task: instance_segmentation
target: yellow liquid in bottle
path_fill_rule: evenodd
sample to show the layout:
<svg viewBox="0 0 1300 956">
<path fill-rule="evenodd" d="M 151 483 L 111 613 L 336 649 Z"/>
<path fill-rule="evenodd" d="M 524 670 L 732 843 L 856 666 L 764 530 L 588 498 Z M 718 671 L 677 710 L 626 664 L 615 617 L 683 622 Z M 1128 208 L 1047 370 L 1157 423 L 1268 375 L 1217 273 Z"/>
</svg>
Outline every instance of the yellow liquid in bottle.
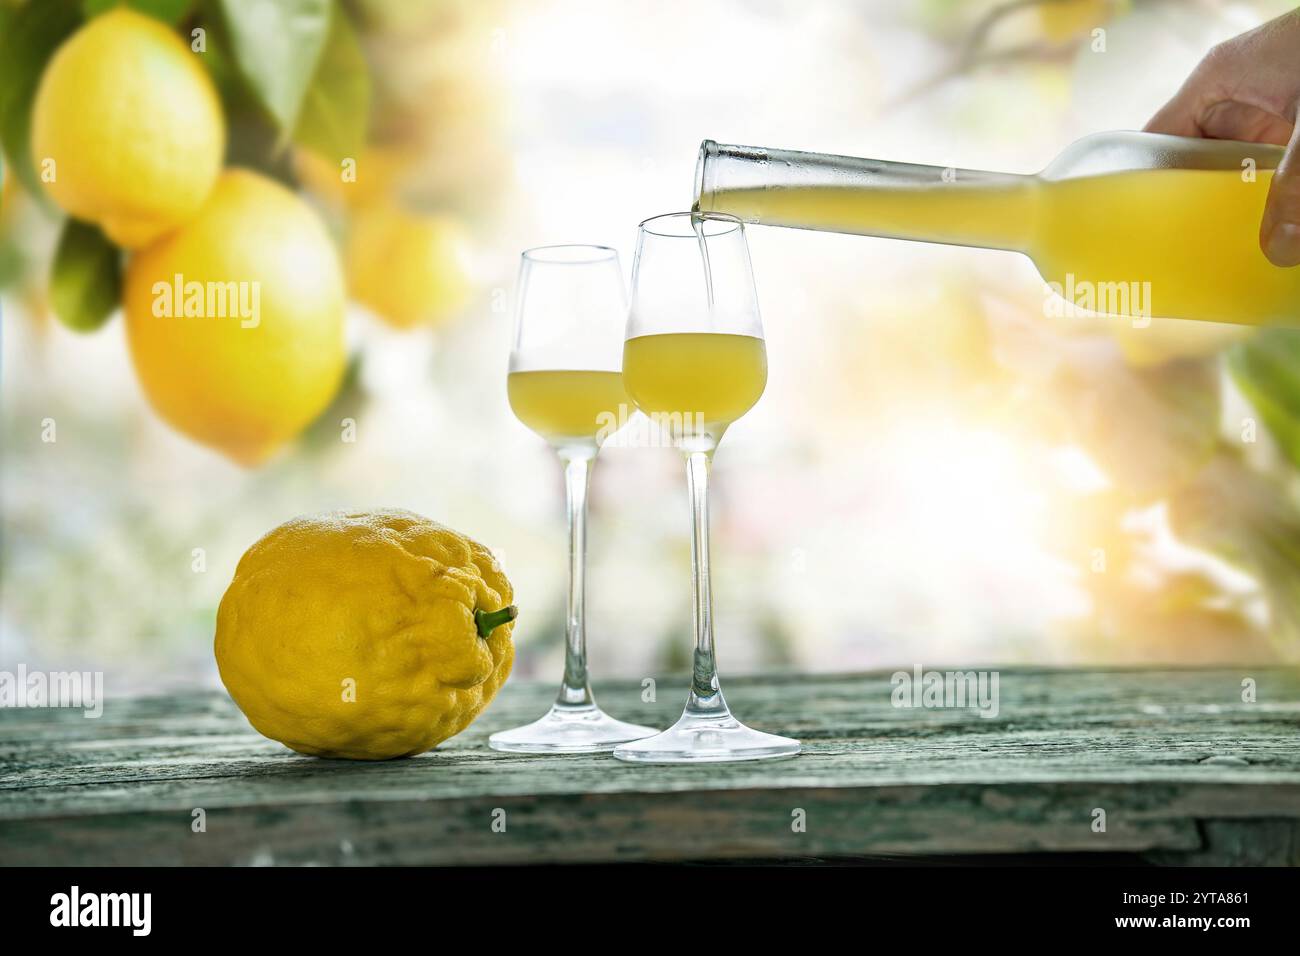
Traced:
<svg viewBox="0 0 1300 956">
<path fill-rule="evenodd" d="M 1045 278 L 1068 289 L 1071 274 L 1075 286 L 1084 279 L 1096 295 L 1103 283 L 1127 284 L 1130 298 L 1136 290 L 1149 297 L 1148 316 L 1194 319 L 1254 325 L 1295 324 L 1300 320 L 1300 270 L 1274 267 L 1259 250 L 1259 228 L 1272 171 L 1260 171 L 1255 182 L 1243 182 L 1241 171 L 1175 170 L 1146 170 L 1044 183 L 1038 228 L 1028 251 Z M 1134 309 L 1107 309 L 1099 311 L 1133 314 Z M 1122 302 L 1124 289 L 1116 287 Z"/>
<path fill-rule="evenodd" d="M 626 389 L 638 408 L 679 439 L 708 435 L 716 441 L 728 425 L 745 414 L 762 396 L 768 375 L 764 340 L 754 336 L 718 333 L 668 333 L 636 336 L 625 342 L 623 372 Z"/>
<path fill-rule="evenodd" d="M 628 399 L 620 372 L 579 370 L 512 371 L 508 376 L 508 398 L 514 414 L 526 426 L 555 445 L 598 445 L 615 432 L 622 418 L 620 406 L 627 407 Z"/>
<path fill-rule="evenodd" d="M 1300 269 L 1281 269 L 1268 262 L 1258 245 L 1259 223 L 1273 172 L 1262 169 L 1248 182 L 1240 170 L 1149 169 L 1053 180 L 1030 177 L 991 184 L 967 181 L 863 190 L 832 186 L 719 191 L 708 198 L 708 208 L 762 223 L 1016 250 L 1029 254 L 1046 280 L 1077 307 L 1102 313 L 1202 320 L 1254 325 L 1300 325 Z"/>
</svg>

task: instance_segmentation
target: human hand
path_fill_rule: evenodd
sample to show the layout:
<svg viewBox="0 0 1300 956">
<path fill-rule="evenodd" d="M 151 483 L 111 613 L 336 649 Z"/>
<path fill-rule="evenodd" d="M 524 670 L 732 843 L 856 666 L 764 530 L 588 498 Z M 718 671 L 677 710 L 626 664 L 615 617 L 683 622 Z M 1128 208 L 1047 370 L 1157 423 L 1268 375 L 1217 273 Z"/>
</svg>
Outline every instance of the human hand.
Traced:
<svg viewBox="0 0 1300 956">
<path fill-rule="evenodd" d="M 1295 10 L 1216 46 L 1204 57 L 1173 98 L 1153 116 L 1144 129 L 1151 132 L 1286 145 L 1285 155 L 1273 176 L 1260 229 L 1260 245 L 1266 257 L 1278 267 L 1300 265 L 1300 124 L 1296 123 L 1300 86 L 1300 10 Z"/>
</svg>

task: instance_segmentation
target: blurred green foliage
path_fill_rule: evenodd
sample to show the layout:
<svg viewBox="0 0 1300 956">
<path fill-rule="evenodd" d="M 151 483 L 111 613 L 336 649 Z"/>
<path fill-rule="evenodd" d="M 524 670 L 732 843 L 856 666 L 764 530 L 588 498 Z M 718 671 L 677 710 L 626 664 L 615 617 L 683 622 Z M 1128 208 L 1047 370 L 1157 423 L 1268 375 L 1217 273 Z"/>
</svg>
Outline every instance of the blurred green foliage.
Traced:
<svg viewBox="0 0 1300 956">
<path fill-rule="evenodd" d="M 1289 329 L 1266 329 L 1257 333 L 1249 340 L 1234 347 L 1227 353 L 1228 367 L 1236 384 L 1259 414 L 1281 450 L 1293 465 L 1300 467 L 1300 331 Z"/>
<path fill-rule="evenodd" d="M 0 7 L 0 145 L 12 169 L 29 193 L 47 204 L 30 156 L 30 130 L 32 102 L 45 64 L 59 44 L 81 24 L 82 18 L 76 4 L 66 0 L 48 0 L 22 3 L 15 0 L 6 0 Z"/>
<path fill-rule="evenodd" d="M 98 227 L 69 218 L 65 221 L 51 272 L 49 294 L 53 311 L 67 327 L 80 332 L 95 331 L 105 323 L 119 304 L 121 285 L 120 252 L 104 235 Z"/>
</svg>

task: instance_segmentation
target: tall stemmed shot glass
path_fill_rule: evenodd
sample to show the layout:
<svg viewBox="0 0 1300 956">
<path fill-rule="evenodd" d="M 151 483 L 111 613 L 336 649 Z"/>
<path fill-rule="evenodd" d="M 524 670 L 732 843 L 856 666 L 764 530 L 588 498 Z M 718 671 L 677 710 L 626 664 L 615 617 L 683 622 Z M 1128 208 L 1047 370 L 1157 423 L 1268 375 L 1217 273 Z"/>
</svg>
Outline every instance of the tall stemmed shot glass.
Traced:
<svg viewBox="0 0 1300 956">
<path fill-rule="evenodd" d="M 615 744 L 655 734 L 654 729 L 614 720 L 596 706 L 588 680 L 584 610 L 586 535 L 586 502 L 591 466 L 604 439 L 615 431 L 627 398 L 621 378 L 622 329 L 626 313 L 626 296 L 618 255 L 612 248 L 587 245 L 560 245 L 524 251 L 520 267 L 515 338 L 509 364 L 508 391 L 511 408 L 521 422 L 551 443 L 564 466 L 569 534 L 569 589 L 567 603 L 564 673 L 558 697 L 548 713 L 534 723 L 491 735 L 488 745 L 499 751 L 534 753 L 609 751 Z"/>
<path fill-rule="evenodd" d="M 747 245 L 741 220 L 718 214 L 677 213 L 651 218 L 640 225 L 633 271 L 633 286 L 623 359 L 623 383 L 635 404 L 670 435 L 685 457 L 692 515 L 692 587 L 695 642 L 692 681 L 683 715 L 674 726 L 657 735 L 617 746 L 613 755 L 624 760 L 661 763 L 731 761 L 786 757 L 799 753 L 799 741 L 751 729 L 733 718 L 720 688 L 715 659 L 711 601 L 707 488 L 712 456 L 728 426 L 747 412 L 761 397 L 767 380 L 766 352 Z"/>
</svg>

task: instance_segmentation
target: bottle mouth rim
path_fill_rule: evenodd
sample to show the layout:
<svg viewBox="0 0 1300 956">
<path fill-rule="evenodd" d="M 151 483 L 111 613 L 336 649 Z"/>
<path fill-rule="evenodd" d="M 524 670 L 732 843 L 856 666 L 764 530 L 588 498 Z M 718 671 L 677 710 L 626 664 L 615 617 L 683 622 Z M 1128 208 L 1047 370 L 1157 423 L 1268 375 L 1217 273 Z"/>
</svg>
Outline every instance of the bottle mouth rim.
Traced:
<svg viewBox="0 0 1300 956">
<path fill-rule="evenodd" d="M 697 240 L 701 238 L 714 238 L 743 230 L 743 221 L 734 215 L 713 212 L 687 211 L 661 214 L 646 219 L 638 224 L 639 232 L 665 238 L 677 238 Z M 708 225 L 700 226 L 701 222 Z"/>
<path fill-rule="evenodd" d="M 692 202 L 692 210 L 701 211 L 701 200 L 705 194 L 705 182 L 706 170 L 711 160 L 718 155 L 718 145 L 716 141 L 710 139 L 706 139 L 701 142 L 698 153 L 694 173 L 694 182 Z"/>
</svg>

